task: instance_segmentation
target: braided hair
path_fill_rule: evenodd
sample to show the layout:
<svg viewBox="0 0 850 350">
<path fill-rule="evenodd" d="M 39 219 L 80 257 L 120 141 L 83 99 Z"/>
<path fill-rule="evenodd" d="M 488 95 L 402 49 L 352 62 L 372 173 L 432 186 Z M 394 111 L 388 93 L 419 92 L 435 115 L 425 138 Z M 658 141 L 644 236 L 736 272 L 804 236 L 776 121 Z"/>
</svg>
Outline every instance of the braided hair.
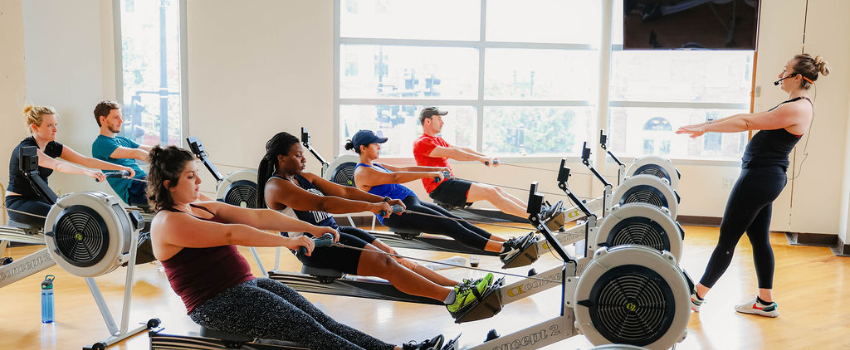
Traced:
<svg viewBox="0 0 850 350">
<path fill-rule="evenodd" d="M 277 171 L 278 162 L 277 155 L 288 155 L 293 145 L 300 143 L 298 138 L 293 135 L 286 132 L 281 132 L 274 135 L 266 144 L 266 153 L 260 162 L 258 169 L 258 173 L 257 184 L 258 188 L 257 205 L 258 209 L 267 207 L 264 196 L 264 191 L 266 183 Z"/>
</svg>

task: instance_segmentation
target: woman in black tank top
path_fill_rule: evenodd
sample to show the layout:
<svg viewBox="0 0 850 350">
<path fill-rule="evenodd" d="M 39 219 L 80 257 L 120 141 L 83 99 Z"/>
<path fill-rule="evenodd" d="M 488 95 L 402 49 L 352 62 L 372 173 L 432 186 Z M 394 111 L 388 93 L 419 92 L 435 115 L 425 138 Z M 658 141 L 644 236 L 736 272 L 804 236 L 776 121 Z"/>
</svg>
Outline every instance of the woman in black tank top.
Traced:
<svg viewBox="0 0 850 350">
<path fill-rule="evenodd" d="M 382 210 L 386 216 L 393 215 L 391 205 L 405 205 L 402 201 L 383 198 L 352 187 L 338 185 L 309 172 L 304 172 L 306 162 L 301 145 L 296 137 L 286 132 L 282 132 L 275 135 L 266 145 L 267 152 L 258 168 L 258 204 L 277 210 L 292 209 L 298 218 L 316 225 L 338 227 L 340 234 L 340 243 L 364 250 L 335 247 L 323 247 L 315 250 L 310 257 L 298 255 L 299 261 L 308 266 L 333 269 L 351 274 L 380 277 L 387 280 L 400 291 L 409 294 L 433 299 L 444 302 L 451 314 L 468 303 L 461 296 L 469 290 L 454 291 L 455 287 L 464 284 L 448 278 L 412 261 L 399 257 L 393 249 L 367 232 L 355 227 L 339 227 L 329 213 L 347 213 L 369 211 L 380 215 Z M 480 287 L 482 292 L 489 288 L 493 279 L 492 273 L 472 283 Z"/>
<path fill-rule="evenodd" d="M 786 63 L 775 84 L 789 94 L 789 98 L 768 111 L 750 114 L 740 114 L 713 121 L 680 127 L 676 133 L 696 138 L 707 132 L 731 132 L 758 131 L 748 144 L 742 159 L 742 171 L 730 194 L 720 227 L 720 236 L 703 276 L 691 297 L 691 308 L 698 312 L 705 296 L 729 266 L 737 243 L 745 231 L 752 245 L 759 290 L 757 297 L 735 307 L 738 312 L 769 317 L 779 317 L 778 306 L 773 300 L 772 289 L 775 262 L 769 239 L 769 229 L 773 202 L 780 194 L 787 182 L 786 170 L 789 165 L 788 156 L 796 144 L 809 129 L 813 119 L 813 104 L 809 97 L 809 89 L 817 79 L 819 74 L 827 75 L 830 69 L 820 56 L 814 58 L 807 54 L 797 55 Z"/>
</svg>

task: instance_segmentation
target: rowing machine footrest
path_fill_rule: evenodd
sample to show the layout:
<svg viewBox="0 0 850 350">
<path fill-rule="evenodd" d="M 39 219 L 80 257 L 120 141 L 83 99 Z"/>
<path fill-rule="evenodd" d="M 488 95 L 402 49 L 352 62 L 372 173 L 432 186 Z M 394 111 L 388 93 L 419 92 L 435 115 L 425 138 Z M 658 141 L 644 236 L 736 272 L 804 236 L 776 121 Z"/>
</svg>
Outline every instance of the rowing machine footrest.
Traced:
<svg viewBox="0 0 850 350">
<path fill-rule="evenodd" d="M 566 222 L 565 210 L 559 212 L 554 215 L 545 223 L 547 227 L 550 231 L 556 232 L 561 230 Z"/>
<path fill-rule="evenodd" d="M 200 332 L 201 337 L 209 338 L 220 339 L 226 348 L 238 349 L 245 343 L 254 341 L 254 338 L 249 336 L 239 334 L 235 334 L 217 331 L 202 326 Z"/>
<path fill-rule="evenodd" d="M 511 260 L 504 264 L 501 268 L 505 269 L 526 266 L 531 264 L 535 262 L 539 257 L 538 246 L 537 242 L 532 242 L 526 249 L 519 253 Z"/>
<path fill-rule="evenodd" d="M 420 230 L 410 229 L 399 228 L 389 227 L 389 231 L 394 233 L 398 235 L 404 239 L 405 240 L 411 240 L 414 238 L 422 236 L 422 232 Z"/>
<path fill-rule="evenodd" d="M 504 276 L 494 282 L 479 302 L 470 306 L 468 310 L 462 311 L 460 313 L 455 319 L 455 323 L 462 323 L 480 320 L 492 317 L 500 312 L 502 308 L 501 294 L 500 289 L 504 283 Z"/>
<path fill-rule="evenodd" d="M 318 278 L 323 283 L 328 283 L 336 279 L 342 278 L 345 274 L 335 269 L 323 268 L 311 267 L 306 265 L 302 265 L 302 270 L 300 271 L 304 274 L 313 276 Z M 330 281 L 326 282 L 325 281 Z"/>
</svg>

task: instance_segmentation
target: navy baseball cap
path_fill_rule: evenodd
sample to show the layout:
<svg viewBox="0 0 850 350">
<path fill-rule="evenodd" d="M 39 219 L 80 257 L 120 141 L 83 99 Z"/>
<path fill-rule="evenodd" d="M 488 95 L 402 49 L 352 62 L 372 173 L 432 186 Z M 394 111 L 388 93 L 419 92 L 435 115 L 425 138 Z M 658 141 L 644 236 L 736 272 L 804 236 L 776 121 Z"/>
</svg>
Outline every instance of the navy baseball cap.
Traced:
<svg viewBox="0 0 850 350">
<path fill-rule="evenodd" d="M 359 130 L 351 139 L 353 145 L 357 150 L 362 145 L 367 146 L 373 143 L 384 143 L 388 141 L 388 138 L 383 138 L 376 135 L 373 131 L 369 130 Z"/>
</svg>

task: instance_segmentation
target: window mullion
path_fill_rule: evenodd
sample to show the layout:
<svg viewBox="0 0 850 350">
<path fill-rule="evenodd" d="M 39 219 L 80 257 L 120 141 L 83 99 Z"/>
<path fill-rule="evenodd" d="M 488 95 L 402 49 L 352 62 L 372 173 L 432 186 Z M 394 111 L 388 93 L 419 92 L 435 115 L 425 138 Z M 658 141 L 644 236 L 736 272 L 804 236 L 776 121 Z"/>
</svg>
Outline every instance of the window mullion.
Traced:
<svg viewBox="0 0 850 350">
<path fill-rule="evenodd" d="M 486 0 L 480 0 L 480 22 L 479 59 L 478 96 L 475 104 L 477 113 L 476 142 L 476 151 L 483 152 L 483 133 L 484 124 L 483 120 L 484 116 L 484 108 L 483 103 L 484 99 L 485 79 L 485 56 L 486 34 Z"/>
</svg>

